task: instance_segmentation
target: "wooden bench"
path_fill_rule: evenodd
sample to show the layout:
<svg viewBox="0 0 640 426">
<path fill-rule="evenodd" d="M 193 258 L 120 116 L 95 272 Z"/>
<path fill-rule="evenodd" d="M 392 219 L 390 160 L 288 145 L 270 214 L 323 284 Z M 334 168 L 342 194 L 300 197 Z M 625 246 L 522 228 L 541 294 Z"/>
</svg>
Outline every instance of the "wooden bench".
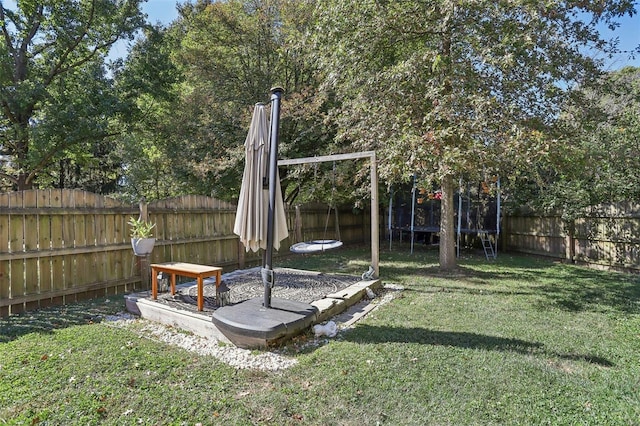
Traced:
<svg viewBox="0 0 640 426">
<path fill-rule="evenodd" d="M 202 311 L 204 306 L 204 279 L 215 276 L 216 280 L 216 290 L 221 282 L 221 267 L 210 266 L 195 264 L 180 262 L 166 262 L 168 263 L 151 264 L 152 278 L 152 299 L 157 300 L 158 288 L 157 276 L 159 272 L 162 272 L 170 274 L 171 295 L 175 295 L 176 275 L 184 276 L 197 279 L 197 307 L 198 311 Z"/>
</svg>

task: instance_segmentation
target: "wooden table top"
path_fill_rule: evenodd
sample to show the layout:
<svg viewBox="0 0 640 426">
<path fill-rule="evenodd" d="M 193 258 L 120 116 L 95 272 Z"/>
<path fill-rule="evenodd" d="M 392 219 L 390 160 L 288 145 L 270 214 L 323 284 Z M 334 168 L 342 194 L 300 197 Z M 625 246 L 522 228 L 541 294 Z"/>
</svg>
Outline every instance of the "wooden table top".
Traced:
<svg viewBox="0 0 640 426">
<path fill-rule="evenodd" d="M 174 271 L 178 273 L 181 272 L 185 272 L 197 274 L 216 272 L 223 269 L 221 267 L 204 265 L 181 262 L 168 262 L 164 263 L 154 264 L 149 265 L 156 270 L 164 270 L 165 272 Z"/>
</svg>

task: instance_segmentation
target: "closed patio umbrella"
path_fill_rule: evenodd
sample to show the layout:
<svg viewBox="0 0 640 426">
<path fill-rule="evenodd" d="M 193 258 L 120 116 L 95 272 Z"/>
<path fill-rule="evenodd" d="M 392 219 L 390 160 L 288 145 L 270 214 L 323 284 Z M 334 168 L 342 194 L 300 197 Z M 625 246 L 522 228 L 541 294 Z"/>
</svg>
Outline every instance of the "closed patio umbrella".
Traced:
<svg viewBox="0 0 640 426">
<path fill-rule="evenodd" d="M 279 249 L 281 241 L 288 236 L 288 232 L 280 183 L 277 167 L 277 123 L 279 116 L 279 101 L 281 92 L 276 92 L 276 101 L 272 100 L 272 132 L 270 136 L 264 104 L 259 103 L 255 105 L 252 120 L 245 143 L 245 166 L 234 226 L 234 233 L 239 236 L 246 250 L 258 251 L 260 249 L 265 249 L 265 263 L 262 274 L 265 285 L 265 307 L 270 307 L 270 290 L 273 285 L 273 271 L 271 261 L 272 257 L 271 252 L 272 248 Z"/>
<path fill-rule="evenodd" d="M 264 104 L 259 103 L 254 106 L 254 112 L 245 143 L 245 166 L 234 226 L 234 233 L 239 236 L 247 252 L 267 248 L 267 238 L 269 198 L 268 176 L 269 166 L 269 129 Z M 281 189 L 279 182 L 279 175 L 276 174 L 276 194 L 274 228 L 274 249 L 279 250 L 280 242 L 288 236 L 288 232 Z"/>
</svg>

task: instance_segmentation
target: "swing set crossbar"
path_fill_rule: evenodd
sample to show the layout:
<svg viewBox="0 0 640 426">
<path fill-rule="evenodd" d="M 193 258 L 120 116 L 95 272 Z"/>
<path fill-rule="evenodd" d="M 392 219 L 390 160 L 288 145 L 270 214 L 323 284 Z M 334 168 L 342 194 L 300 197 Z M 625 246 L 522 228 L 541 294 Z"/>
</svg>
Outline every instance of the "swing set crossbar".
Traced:
<svg viewBox="0 0 640 426">
<path fill-rule="evenodd" d="M 375 159 L 375 151 L 366 151 L 362 152 L 341 154 L 336 154 L 321 156 L 309 157 L 294 159 L 282 159 L 278 160 L 278 166 L 283 166 L 315 163 L 337 161 L 347 160 L 354 159 L 371 158 Z"/>
</svg>

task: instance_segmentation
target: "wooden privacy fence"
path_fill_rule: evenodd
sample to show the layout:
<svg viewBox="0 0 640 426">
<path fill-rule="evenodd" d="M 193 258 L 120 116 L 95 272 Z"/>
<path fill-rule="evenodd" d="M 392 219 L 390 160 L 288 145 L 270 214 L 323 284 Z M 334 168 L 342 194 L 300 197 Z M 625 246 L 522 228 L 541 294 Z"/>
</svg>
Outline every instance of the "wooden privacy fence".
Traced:
<svg viewBox="0 0 640 426">
<path fill-rule="evenodd" d="M 78 300 L 123 293 L 137 289 L 149 288 L 142 278 L 149 262 L 181 261 L 222 266 L 229 270 L 260 262 L 261 253 L 246 253 L 233 230 L 236 209 L 235 205 L 204 196 L 188 195 L 149 203 L 146 207 L 149 219 L 157 224 L 155 229 L 156 245 L 149 259 L 134 257 L 130 242 L 128 221 L 131 216 L 138 217 L 141 208 L 122 203 L 111 198 L 79 190 L 33 190 L 0 194 L 0 317 L 49 305 L 70 303 Z M 282 243 L 280 254 L 288 253 L 289 245 L 300 240 L 323 238 L 327 211 L 325 206 L 306 206 L 288 210 L 290 237 Z M 355 215 L 347 210 L 340 212 L 339 219 L 342 240 L 346 242 L 364 242 L 369 236 L 368 214 Z M 330 216 L 329 233 L 335 228 L 335 214 Z"/>
<path fill-rule="evenodd" d="M 628 202 L 596 206 L 585 211 L 585 216 L 572 222 L 566 222 L 558 215 L 510 215 L 503 218 L 501 239 L 504 249 L 560 258 L 604 268 L 640 272 L 640 205 Z"/>
</svg>

